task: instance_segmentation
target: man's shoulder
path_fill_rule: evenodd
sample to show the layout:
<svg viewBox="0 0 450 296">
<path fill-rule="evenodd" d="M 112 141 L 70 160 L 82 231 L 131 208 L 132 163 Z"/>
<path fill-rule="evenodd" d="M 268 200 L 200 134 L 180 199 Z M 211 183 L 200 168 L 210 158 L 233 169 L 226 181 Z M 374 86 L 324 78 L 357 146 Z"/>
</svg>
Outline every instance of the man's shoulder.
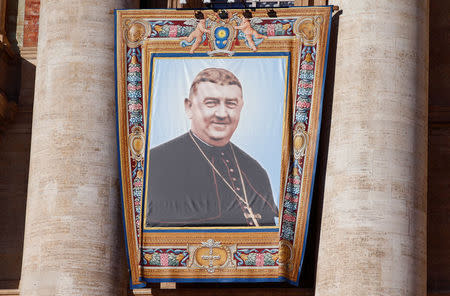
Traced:
<svg viewBox="0 0 450 296">
<path fill-rule="evenodd" d="M 188 133 L 186 133 L 173 139 L 167 142 L 161 144 L 151 149 L 150 150 L 150 157 L 158 157 L 162 155 L 169 154 L 173 156 L 173 155 L 183 151 L 187 148 L 185 147 L 190 146 Z"/>
</svg>

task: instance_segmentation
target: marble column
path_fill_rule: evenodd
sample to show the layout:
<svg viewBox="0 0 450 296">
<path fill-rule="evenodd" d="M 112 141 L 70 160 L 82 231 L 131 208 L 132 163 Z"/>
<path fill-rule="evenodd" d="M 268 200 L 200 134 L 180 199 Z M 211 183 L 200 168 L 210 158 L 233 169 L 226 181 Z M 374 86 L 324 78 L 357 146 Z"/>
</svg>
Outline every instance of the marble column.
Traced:
<svg viewBox="0 0 450 296">
<path fill-rule="evenodd" d="M 127 285 L 125 257 L 120 210 L 116 139 L 114 81 L 114 16 L 110 11 L 115 8 L 138 7 L 134 1 L 118 0 L 107 0 L 79 1 L 65 0 L 53 1 L 41 1 L 34 107 L 23 260 L 20 293 L 27 296 L 40 295 L 122 295 Z"/>
<path fill-rule="evenodd" d="M 426 295 L 426 209 L 427 153 L 428 31 L 428 1 L 410 0 L 397 1 L 349 0 L 331 0 L 329 4 L 338 5 L 343 12 L 339 17 L 334 90 L 332 113 L 317 271 L 316 296 L 341 295 L 349 296 L 354 295 Z"/>
</svg>

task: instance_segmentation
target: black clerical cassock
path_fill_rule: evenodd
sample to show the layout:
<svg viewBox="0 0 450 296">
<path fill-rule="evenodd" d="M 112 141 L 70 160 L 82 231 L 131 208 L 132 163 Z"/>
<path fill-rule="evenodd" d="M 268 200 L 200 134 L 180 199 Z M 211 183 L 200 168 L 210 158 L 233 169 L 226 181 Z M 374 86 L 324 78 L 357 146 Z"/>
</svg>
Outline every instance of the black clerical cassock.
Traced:
<svg viewBox="0 0 450 296">
<path fill-rule="evenodd" d="M 278 210 L 274 202 L 269 180 L 266 172 L 259 163 L 232 143 L 220 147 L 208 146 L 190 132 L 183 135 L 150 150 L 149 159 L 148 192 L 146 196 L 146 225 L 151 227 L 160 226 L 168 227 L 173 226 L 266 226 L 275 225 L 275 219 L 278 215 Z"/>
</svg>

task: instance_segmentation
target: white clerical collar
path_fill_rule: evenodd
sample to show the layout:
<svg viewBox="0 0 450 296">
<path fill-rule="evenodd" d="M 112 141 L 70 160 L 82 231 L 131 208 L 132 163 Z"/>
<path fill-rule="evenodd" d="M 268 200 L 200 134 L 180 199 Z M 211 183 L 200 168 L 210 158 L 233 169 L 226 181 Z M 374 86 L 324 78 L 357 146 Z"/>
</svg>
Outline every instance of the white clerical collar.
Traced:
<svg viewBox="0 0 450 296">
<path fill-rule="evenodd" d="M 196 135 L 195 134 L 191 129 L 190 132 L 196 139 L 197 139 L 201 142 L 209 147 L 216 147 L 205 142 Z"/>
</svg>

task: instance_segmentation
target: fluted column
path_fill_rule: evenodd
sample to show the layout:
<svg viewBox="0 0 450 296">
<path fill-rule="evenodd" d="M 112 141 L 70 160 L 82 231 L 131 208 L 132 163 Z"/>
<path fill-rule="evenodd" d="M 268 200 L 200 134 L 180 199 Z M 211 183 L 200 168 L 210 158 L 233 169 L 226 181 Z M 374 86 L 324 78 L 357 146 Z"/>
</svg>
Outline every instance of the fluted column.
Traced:
<svg viewBox="0 0 450 296">
<path fill-rule="evenodd" d="M 22 273 L 20 288 L 22 295 L 30 296 L 35 295 L 120 295 L 126 287 L 124 256 L 121 228 L 116 142 L 114 80 L 114 17 L 111 13 L 112 8 L 128 8 L 133 1 L 119 0 L 106 0 L 78 1 L 66 0 L 52 1 L 41 1 L 37 68 L 36 77 L 29 179 Z"/>
<path fill-rule="evenodd" d="M 317 270 L 316 296 L 339 295 L 391 295 L 426 295 L 426 186 L 427 164 L 427 90 L 428 68 L 428 1 L 410 0 L 399 1 L 347 0 L 333 0 L 329 4 L 338 5 L 343 12 L 339 18 L 339 22 L 332 115 Z"/>
</svg>

